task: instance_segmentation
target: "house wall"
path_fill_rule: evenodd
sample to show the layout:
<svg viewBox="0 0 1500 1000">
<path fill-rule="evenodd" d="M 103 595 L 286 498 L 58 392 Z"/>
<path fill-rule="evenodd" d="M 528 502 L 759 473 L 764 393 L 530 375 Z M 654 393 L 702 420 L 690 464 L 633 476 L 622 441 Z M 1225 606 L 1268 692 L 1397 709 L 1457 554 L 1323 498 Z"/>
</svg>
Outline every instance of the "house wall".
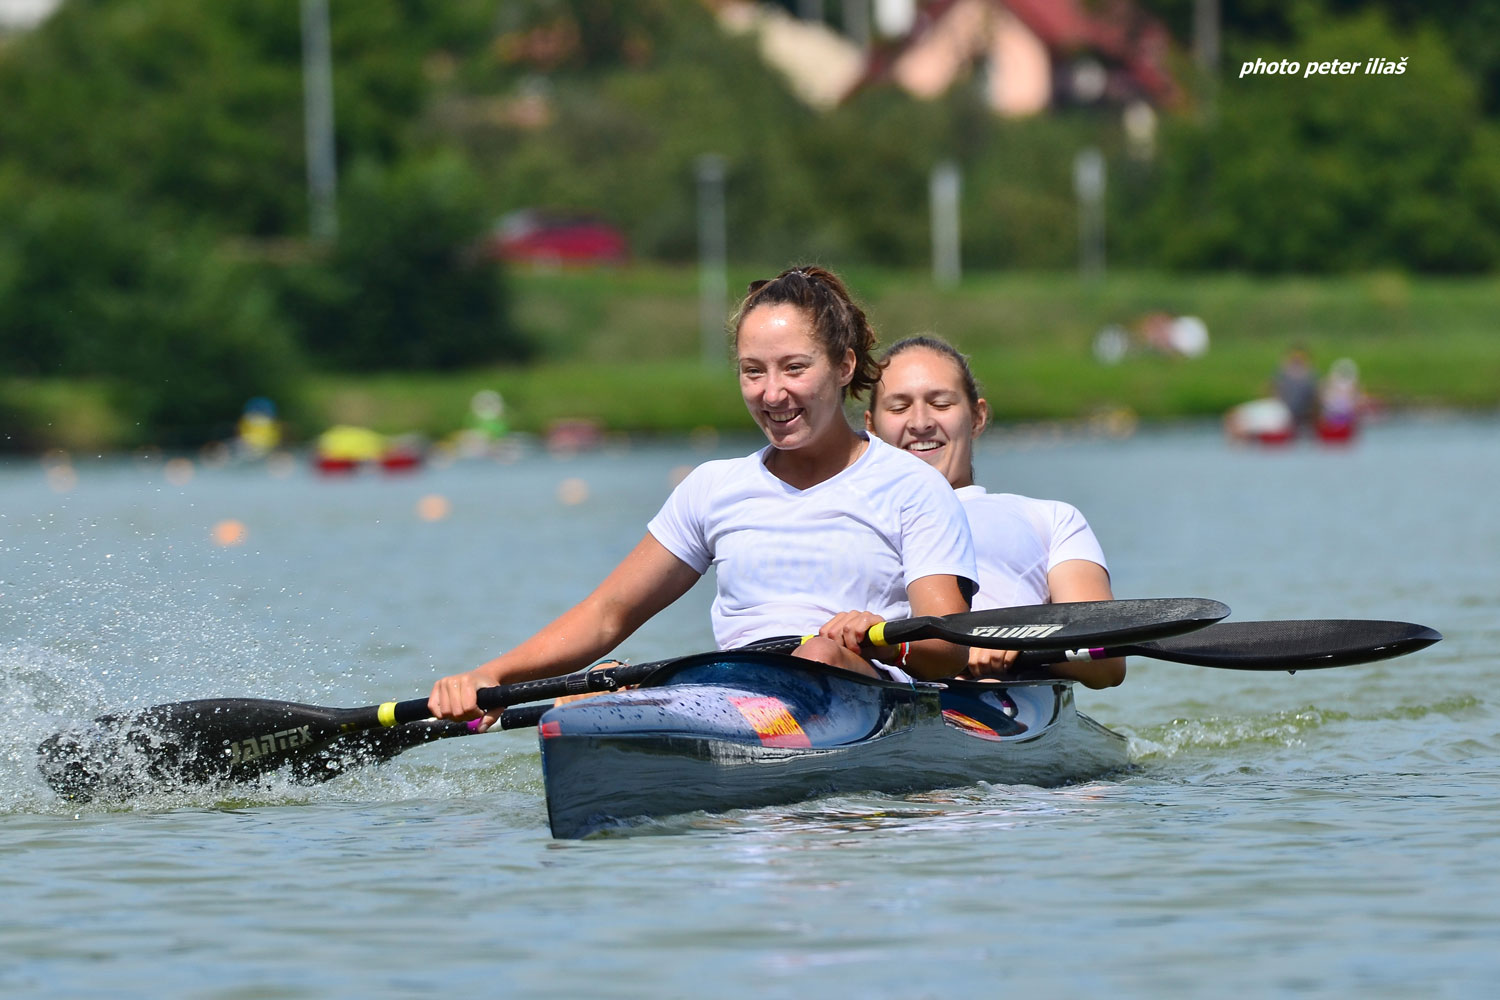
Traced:
<svg viewBox="0 0 1500 1000">
<path fill-rule="evenodd" d="M 987 66 L 982 84 L 988 104 L 998 113 L 1011 116 L 1035 114 L 1046 109 L 1052 101 L 1051 60 L 1044 43 L 1002 5 L 989 0 L 960 0 L 894 63 L 892 75 L 901 87 L 918 98 L 933 99 L 945 93 L 964 70 L 978 58 Z"/>
<path fill-rule="evenodd" d="M 726 3 L 719 10 L 719 23 L 732 34 L 755 33 L 762 58 L 785 75 L 797 96 L 814 108 L 825 109 L 835 106 L 856 83 L 864 67 L 865 53 L 860 47 L 823 24 L 794 18 L 779 8 L 764 4 Z"/>
<path fill-rule="evenodd" d="M 983 48 L 989 33 L 991 14 L 988 0 L 960 0 L 915 44 L 908 48 L 895 63 L 892 74 L 899 85 L 913 95 L 925 99 L 933 99 L 946 92 L 958 74 Z"/>
<path fill-rule="evenodd" d="M 989 76 L 986 89 L 988 102 L 995 111 L 1006 116 L 1025 116 L 1042 112 L 1050 106 L 1053 97 L 1051 57 L 1041 40 L 1008 11 L 998 9 L 994 18 L 994 28 L 989 47 Z"/>
</svg>

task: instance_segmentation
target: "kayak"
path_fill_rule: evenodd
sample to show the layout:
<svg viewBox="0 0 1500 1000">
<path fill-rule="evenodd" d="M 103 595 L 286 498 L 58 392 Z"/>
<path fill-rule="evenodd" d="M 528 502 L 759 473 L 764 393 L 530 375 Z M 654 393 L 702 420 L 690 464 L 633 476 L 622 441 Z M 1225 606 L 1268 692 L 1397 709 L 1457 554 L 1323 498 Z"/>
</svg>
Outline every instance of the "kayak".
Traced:
<svg viewBox="0 0 1500 1000">
<path fill-rule="evenodd" d="M 900 792 L 992 782 L 1052 785 L 1094 777 L 1127 765 L 1125 740 L 1075 710 L 1071 683 L 1048 676 L 1054 660 L 1139 656 L 1222 669 L 1295 672 L 1379 661 L 1415 652 L 1443 639 L 1435 629 L 1409 622 L 1335 619 L 1223 623 L 1227 608 L 1215 601 L 1159 599 L 1010 608 L 884 623 L 882 639 L 905 641 L 933 638 L 1019 645 L 1014 676 L 1001 683 L 900 684 L 878 680 L 757 648 L 581 671 L 566 676 L 498 685 L 478 692 L 482 709 L 499 712 L 500 728 L 538 730 L 552 831 L 563 838 L 644 816 L 782 803 L 833 792 Z M 117 801 L 152 791 L 251 781 L 282 768 L 297 781 L 324 781 L 354 766 L 384 762 L 417 745 L 476 734 L 478 724 L 432 720 L 426 697 L 354 708 L 336 708 L 257 698 L 199 699 L 104 715 L 53 733 L 37 745 L 37 768 L 50 787 L 67 801 Z M 602 690 L 612 693 L 556 705 L 552 699 Z"/>
<path fill-rule="evenodd" d="M 1076 710 L 1071 681 L 1052 679 L 997 683 L 951 680 L 940 683 L 895 683 L 780 654 L 729 651 L 687 657 L 670 663 L 636 688 L 560 704 L 542 714 L 538 727 L 549 821 L 553 837 L 569 839 L 650 817 L 783 804 L 829 794 L 867 792 L 904 793 L 987 783 L 1053 786 L 1087 780 L 1127 765 L 1126 739 Z"/>
</svg>

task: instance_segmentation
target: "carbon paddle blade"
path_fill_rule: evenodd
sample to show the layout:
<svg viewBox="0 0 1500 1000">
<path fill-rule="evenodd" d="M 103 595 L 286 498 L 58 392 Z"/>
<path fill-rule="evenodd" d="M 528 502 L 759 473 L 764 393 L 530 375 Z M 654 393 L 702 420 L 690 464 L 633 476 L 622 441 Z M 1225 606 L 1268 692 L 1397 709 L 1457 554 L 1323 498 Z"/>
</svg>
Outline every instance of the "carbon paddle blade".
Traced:
<svg viewBox="0 0 1500 1000">
<path fill-rule="evenodd" d="M 1375 620 L 1292 620 L 1220 623 L 1193 634 L 1138 644 L 1130 651 L 1134 654 L 1175 662 L 1228 669 L 1269 671 L 1318 669 L 1373 662 L 1409 654 L 1440 641 L 1443 635 L 1434 629 L 1415 623 Z"/>
<path fill-rule="evenodd" d="M 105 715 L 82 728 L 61 732 L 45 739 L 38 747 L 38 766 L 45 781 L 62 797 L 83 801 L 94 799 L 122 800 L 138 794 L 206 783 L 250 780 L 289 763 L 301 763 L 309 778 L 339 759 L 340 745 L 358 759 L 361 754 L 379 756 L 379 741 L 361 743 L 350 740 L 358 731 L 379 726 L 374 709 L 338 709 L 261 699 L 215 699 L 164 704 L 130 716 Z M 415 734 L 385 738 L 397 742 Z"/>
<path fill-rule="evenodd" d="M 928 617 L 883 623 L 883 636 L 871 636 L 882 646 L 936 637 L 963 645 L 1001 649 L 1032 650 L 1114 645 L 1162 638 L 1199 630 L 1227 616 L 1231 609 L 1219 601 L 1197 598 L 1160 598 L 1064 603 L 985 610 L 939 617 Z"/>
<path fill-rule="evenodd" d="M 405 751 L 437 740 L 474 735 L 478 722 L 462 723 L 428 719 L 385 728 L 360 731 L 341 736 L 291 760 L 289 774 L 294 780 L 308 784 L 326 781 L 358 768 L 386 763 Z"/>
</svg>

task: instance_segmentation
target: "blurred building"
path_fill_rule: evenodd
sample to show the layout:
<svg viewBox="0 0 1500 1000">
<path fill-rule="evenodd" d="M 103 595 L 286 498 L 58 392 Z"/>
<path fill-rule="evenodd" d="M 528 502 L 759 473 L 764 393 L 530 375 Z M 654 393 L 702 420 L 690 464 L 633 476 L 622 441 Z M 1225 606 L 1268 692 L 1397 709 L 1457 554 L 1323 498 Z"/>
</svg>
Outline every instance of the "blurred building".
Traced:
<svg viewBox="0 0 1500 1000">
<path fill-rule="evenodd" d="M 1088 3 L 1083 0 L 865 0 L 845 0 L 845 7 L 857 7 L 863 12 L 836 31 L 824 23 L 820 4 L 718 3 L 721 22 L 732 31 L 757 31 L 763 56 L 791 79 L 794 89 L 814 106 L 831 106 L 871 86 L 894 85 L 919 98 L 932 99 L 961 84 L 977 85 L 988 105 L 1000 116 L 1025 116 L 1065 107 L 1160 107 L 1175 104 L 1182 94 L 1168 66 L 1171 39 L 1164 25 L 1128 0 Z"/>
<path fill-rule="evenodd" d="M 34 27 L 45 19 L 59 6 L 61 0 L 0 0 L 0 31 L 17 30 Z"/>
<path fill-rule="evenodd" d="M 776 4 L 734 1 L 717 6 L 720 24 L 732 34 L 755 34 L 762 59 L 786 76 L 794 93 L 806 103 L 818 109 L 829 109 L 841 103 L 860 82 L 866 71 L 867 53 L 864 45 L 813 17 L 798 17 Z"/>
</svg>

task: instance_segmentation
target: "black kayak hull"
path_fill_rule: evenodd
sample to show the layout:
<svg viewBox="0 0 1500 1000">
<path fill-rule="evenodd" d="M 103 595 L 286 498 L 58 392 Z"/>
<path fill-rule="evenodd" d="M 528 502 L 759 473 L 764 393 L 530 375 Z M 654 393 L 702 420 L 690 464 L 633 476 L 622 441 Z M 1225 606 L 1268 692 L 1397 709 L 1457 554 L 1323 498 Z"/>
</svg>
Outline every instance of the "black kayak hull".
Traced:
<svg viewBox="0 0 1500 1000">
<path fill-rule="evenodd" d="M 980 782 L 1050 786 L 1087 779 L 1123 767 L 1128 761 L 1125 739 L 1076 711 L 1069 681 L 895 685 L 777 654 L 726 652 L 678 660 L 642 687 L 565 704 L 545 713 L 539 727 L 549 820 L 554 837 L 574 838 L 640 818 L 791 803 L 823 795 L 860 792 L 902 793 L 971 785 Z"/>
</svg>

